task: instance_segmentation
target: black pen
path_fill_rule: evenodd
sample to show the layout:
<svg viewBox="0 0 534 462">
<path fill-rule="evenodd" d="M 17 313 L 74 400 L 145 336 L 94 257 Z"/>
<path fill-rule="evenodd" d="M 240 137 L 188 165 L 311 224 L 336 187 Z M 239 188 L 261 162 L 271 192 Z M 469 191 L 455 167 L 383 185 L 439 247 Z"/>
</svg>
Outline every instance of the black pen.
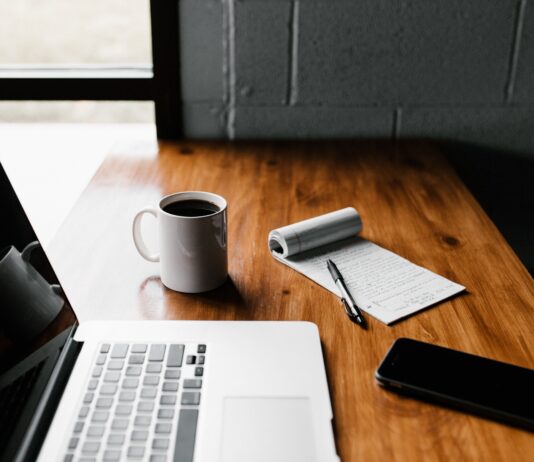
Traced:
<svg viewBox="0 0 534 462">
<path fill-rule="evenodd" d="M 341 300 L 345 308 L 346 313 L 349 318 L 350 319 L 358 324 L 362 327 L 365 327 L 365 320 L 361 312 L 349 291 L 340 272 L 335 264 L 332 260 L 328 259 L 327 264 L 328 269 L 336 285 L 341 293 Z"/>
</svg>

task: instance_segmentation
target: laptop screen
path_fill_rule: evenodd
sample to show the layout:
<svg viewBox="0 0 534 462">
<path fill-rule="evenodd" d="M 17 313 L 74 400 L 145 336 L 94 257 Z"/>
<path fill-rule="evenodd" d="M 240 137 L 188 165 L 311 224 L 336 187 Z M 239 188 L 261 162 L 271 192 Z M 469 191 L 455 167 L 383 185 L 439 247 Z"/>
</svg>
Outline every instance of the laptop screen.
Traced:
<svg viewBox="0 0 534 462">
<path fill-rule="evenodd" d="M 0 228 L 0 374 L 12 367 L 42 345 L 75 323 L 76 318 L 42 247 L 2 166 L 0 164 L 0 211 L 2 218 Z"/>
</svg>

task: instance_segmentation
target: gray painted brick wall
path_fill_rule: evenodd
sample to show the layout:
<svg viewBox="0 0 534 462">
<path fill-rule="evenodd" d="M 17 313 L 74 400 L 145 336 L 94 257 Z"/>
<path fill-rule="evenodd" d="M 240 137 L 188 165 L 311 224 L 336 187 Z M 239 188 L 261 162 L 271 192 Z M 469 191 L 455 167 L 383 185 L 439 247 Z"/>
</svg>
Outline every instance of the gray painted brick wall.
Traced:
<svg viewBox="0 0 534 462">
<path fill-rule="evenodd" d="M 534 154 L 534 0 L 465 1 L 457 0 L 180 0 L 181 18 L 182 82 L 186 135 L 195 138 L 277 138 L 426 137 L 450 139 L 508 150 Z"/>
<path fill-rule="evenodd" d="M 289 23 L 291 5 L 289 1 L 271 1 L 255 2 L 237 1 L 234 6 L 235 22 L 234 38 L 235 60 L 235 99 L 237 106 L 272 104 L 282 105 L 286 104 L 287 82 L 289 73 L 288 44 L 290 30 Z"/>
<path fill-rule="evenodd" d="M 393 121 L 393 114 L 391 110 L 383 108 L 293 106 L 243 106 L 236 109 L 235 120 L 235 132 L 238 138 L 279 138 L 283 139 L 300 138 L 309 138 L 311 133 L 314 138 L 350 138 L 355 137 L 378 138 L 389 136 Z"/>
</svg>

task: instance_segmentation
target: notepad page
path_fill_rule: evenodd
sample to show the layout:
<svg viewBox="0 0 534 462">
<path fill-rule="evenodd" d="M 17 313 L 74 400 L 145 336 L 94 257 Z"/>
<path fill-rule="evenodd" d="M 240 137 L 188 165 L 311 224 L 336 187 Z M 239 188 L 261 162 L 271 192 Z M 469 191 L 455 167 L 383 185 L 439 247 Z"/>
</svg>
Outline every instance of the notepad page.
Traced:
<svg viewBox="0 0 534 462">
<path fill-rule="evenodd" d="M 391 323 L 443 300 L 464 290 L 464 287 L 413 263 L 398 255 L 362 238 L 356 237 L 340 241 L 293 256 L 282 258 L 274 253 L 275 258 L 303 274 L 335 294 L 340 295 L 327 269 L 326 260 L 331 259 L 337 265 L 344 278 L 347 285 L 357 304 L 370 315 L 387 324 Z"/>
</svg>

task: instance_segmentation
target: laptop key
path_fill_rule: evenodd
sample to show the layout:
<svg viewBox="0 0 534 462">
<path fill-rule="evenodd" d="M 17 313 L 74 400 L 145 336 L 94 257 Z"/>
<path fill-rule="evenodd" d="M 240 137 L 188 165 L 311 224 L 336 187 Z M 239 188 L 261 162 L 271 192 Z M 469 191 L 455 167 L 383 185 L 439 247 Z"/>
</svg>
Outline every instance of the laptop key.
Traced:
<svg viewBox="0 0 534 462">
<path fill-rule="evenodd" d="M 158 423 L 157 425 L 156 423 L 155 432 L 157 434 L 168 434 L 171 432 L 172 426 L 171 424 L 167 423 Z"/>
<path fill-rule="evenodd" d="M 105 363 L 107 355 L 101 354 L 97 357 L 96 364 L 99 365 L 103 365 Z"/>
<path fill-rule="evenodd" d="M 87 454 L 92 454 L 97 453 L 100 447 L 100 443 L 98 442 L 85 442 L 82 447 L 82 453 Z"/>
<path fill-rule="evenodd" d="M 89 407 L 87 406 L 83 406 L 80 410 L 78 416 L 81 418 L 83 418 L 87 416 L 89 412 Z"/>
<path fill-rule="evenodd" d="M 96 389 L 98 385 L 98 380 L 94 379 L 91 379 L 89 382 L 88 386 L 88 390 L 92 391 Z"/>
<path fill-rule="evenodd" d="M 136 416 L 134 420 L 134 426 L 148 427 L 150 425 L 151 421 L 151 417 L 150 416 L 146 416 L 142 415 L 140 416 Z"/>
<path fill-rule="evenodd" d="M 134 353 L 146 353 L 147 349 L 147 345 L 145 344 L 134 344 L 132 347 L 131 352 Z"/>
<path fill-rule="evenodd" d="M 141 446 L 130 446 L 128 449 L 127 456 L 131 458 L 141 458 L 144 456 L 145 448 Z"/>
<path fill-rule="evenodd" d="M 121 452 L 117 450 L 105 450 L 103 456 L 103 461 L 106 462 L 112 462 L 120 460 L 120 456 Z"/>
<path fill-rule="evenodd" d="M 186 359 L 186 364 L 190 365 L 192 364 L 196 364 L 196 356 L 192 355 L 188 355 Z"/>
<path fill-rule="evenodd" d="M 164 374 L 165 379 L 179 379 L 181 374 L 181 370 L 179 369 L 169 369 L 165 371 L 165 376 Z"/>
<path fill-rule="evenodd" d="M 203 376 L 203 367 L 196 367 L 195 370 L 195 376 L 199 376 L 197 377 Z"/>
<path fill-rule="evenodd" d="M 170 409 L 162 408 L 164 409 L 159 409 L 157 415 L 158 419 L 173 419 L 174 417 L 174 409 Z"/>
<path fill-rule="evenodd" d="M 139 412 L 152 412 L 154 408 L 154 403 L 151 401 L 142 401 L 138 403 L 137 410 Z"/>
<path fill-rule="evenodd" d="M 105 422 L 108 420 L 109 416 L 109 412 L 107 411 L 94 411 L 92 417 L 92 422 Z"/>
<path fill-rule="evenodd" d="M 116 384 L 112 384 L 106 383 L 102 385 L 100 389 L 100 394 L 103 395 L 114 395 L 117 391 L 118 388 Z"/>
<path fill-rule="evenodd" d="M 146 399 L 153 399 L 156 397 L 157 393 L 157 388 L 153 387 L 146 387 L 141 390 L 141 398 Z"/>
<path fill-rule="evenodd" d="M 146 371 L 148 373 L 160 373 L 162 369 L 162 365 L 158 363 L 147 364 Z"/>
<path fill-rule="evenodd" d="M 163 384 L 162 391 L 165 392 L 170 392 L 177 391 L 178 389 L 178 382 L 164 382 Z"/>
<path fill-rule="evenodd" d="M 147 375 L 149 376 L 145 376 L 143 380 L 143 385 L 148 386 L 157 386 L 159 383 L 160 378 L 156 375 Z"/>
<path fill-rule="evenodd" d="M 88 428 L 87 435 L 89 437 L 102 437 L 105 431 L 105 427 L 103 426 L 93 425 Z"/>
<path fill-rule="evenodd" d="M 142 371 L 142 367 L 140 366 L 128 366 L 126 369 L 126 376 L 140 376 Z"/>
<path fill-rule="evenodd" d="M 167 459 L 165 455 L 152 454 L 150 457 L 149 462 L 166 462 Z"/>
<path fill-rule="evenodd" d="M 122 384 L 123 389 L 124 388 L 131 389 L 135 389 L 138 387 L 139 383 L 139 379 L 135 378 L 125 378 Z"/>
<path fill-rule="evenodd" d="M 162 395 L 160 399 L 160 404 L 163 405 L 174 405 L 176 402 L 176 396 L 174 395 Z"/>
<path fill-rule="evenodd" d="M 181 367 L 183 358 L 184 350 L 184 345 L 172 344 L 169 348 L 169 353 L 167 359 L 167 367 Z"/>
<path fill-rule="evenodd" d="M 126 419 L 117 418 L 113 420 L 111 427 L 114 430 L 126 430 L 128 427 L 128 420 Z"/>
<path fill-rule="evenodd" d="M 201 388 L 202 384 L 202 379 L 184 379 L 183 385 L 183 389 L 184 388 L 192 389 L 191 388 L 197 389 Z"/>
<path fill-rule="evenodd" d="M 102 344 L 100 349 L 100 353 L 108 353 L 110 348 L 110 344 Z"/>
<path fill-rule="evenodd" d="M 77 421 L 74 427 L 74 433 L 80 433 L 83 429 L 84 426 L 84 422 L 80 421 Z"/>
<path fill-rule="evenodd" d="M 124 366 L 124 360 L 120 360 L 114 359 L 116 360 L 112 360 L 108 363 L 107 368 L 109 370 L 122 370 L 122 369 Z"/>
<path fill-rule="evenodd" d="M 74 458 L 74 454 L 66 454 L 63 460 L 63 462 L 73 462 Z"/>
<path fill-rule="evenodd" d="M 133 410 L 133 406 L 128 404 L 118 404 L 115 410 L 116 415 L 127 416 L 131 415 L 131 414 Z"/>
<path fill-rule="evenodd" d="M 85 394 L 83 401 L 84 404 L 89 404 L 93 401 L 94 397 L 94 393 L 90 392 Z"/>
<path fill-rule="evenodd" d="M 97 409 L 110 409 L 113 403 L 113 398 L 109 398 L 108 397 L 104 398 L 98 398 L 95 405 Z"/>
<path fill-rule="evenodd" d="M 73 438 L 71 438 L 68 445 L 68 449 L 72 449 L 72 450 L 76 449 L 77 446 L 79 442 L 79 438 L 75 437 Z"/>
<path fill-rule="evenodd" d="M 124 402 L 130 402 L 135 400 L 136 393 L 134 392 L 136 391 L 121 391 L 119 395 L 119 401 Z"/>
<path fill-rule="evenodd" d="M 145 355 L 141 355 L 137 354 L 138 355 L 131 355 L 128 360 L 128 363 L 131 364 L 143 364 L 145 359 Z"/>
<path fill-rule="evenodd" d="M 167 449 L 169 446 L 169 439 L 165 438 L 154 438 L 152 444 L 152 448 L 155 449 Z"/>
<path fill-rule="evenodd" d="M 119 381 L 120 377 L 120 372 L 113 371 L 109 371 L 104 374 L 104 379 L 103 377 L 104 382 L 113 383 L 115 383 Z"/>
<path fill-rule="evenodd" d="M 103 370 L 102 366 L 95 366 L 92 373 L 92 377 L 97 378 L 99 378 L 101 375 Z"/>
<path fill-rule="evenodd" d="M 199 357 L 198 355 L 198 364 L 200 365 L 204 365 L 205 363 L 205 357 L 204 355 L 200 355 Z"/>
<path fill-rule="evenodd" d="M 111 358 L 125 358 L 128 350 L 128 344 L 115 344 L 112 349 L 111 354 Z"/>
<path fill-rule="evenodd" d="M 193 462 L 195 439 L 198 417 L 198 409 L 181 409 L 179 414 L 178 427 L 175 435 L 176 437 L 176 445 L 174 457 L 174 462 Z"/>
<path fill-rule="evenodd" d="M 166 347 L 166 345 L 162 344 L 153 344 L 150 349 L 149 357 L 148 360 L 150 361 L 154 361 L 159 362 L 163 361 L 164 356 Z"/>
<path fill-rule="evenodd" d="M 198 392 L 184 392 L 183 394 L 182 392 L 181 404 L 186 405 L 198 405 L 200 401 L 200 393 Z"/>
<path fill-rule="evenodd" d="M 206 352 L 206 345 L 204 344 L 199 344 L 197 348 L 197 353 L 201 354 L 205 354 Z"/>
<path fill-rule="evenodd" d="M 125 435 L 120 433 L 114 434 L 112 434 L 114 433 L 110 434 L 107 440 L 107 444 L 109 445 L 118 446 L 123 444 L 125 440 Z"/>
<path fill-rule="evenodd" d="M 133 441 L 146 441 L 148 438 L 148 431 L 144 430 L 134 430 L 133 432 L 132 430 L 131 439 Z"/>
</svg>

